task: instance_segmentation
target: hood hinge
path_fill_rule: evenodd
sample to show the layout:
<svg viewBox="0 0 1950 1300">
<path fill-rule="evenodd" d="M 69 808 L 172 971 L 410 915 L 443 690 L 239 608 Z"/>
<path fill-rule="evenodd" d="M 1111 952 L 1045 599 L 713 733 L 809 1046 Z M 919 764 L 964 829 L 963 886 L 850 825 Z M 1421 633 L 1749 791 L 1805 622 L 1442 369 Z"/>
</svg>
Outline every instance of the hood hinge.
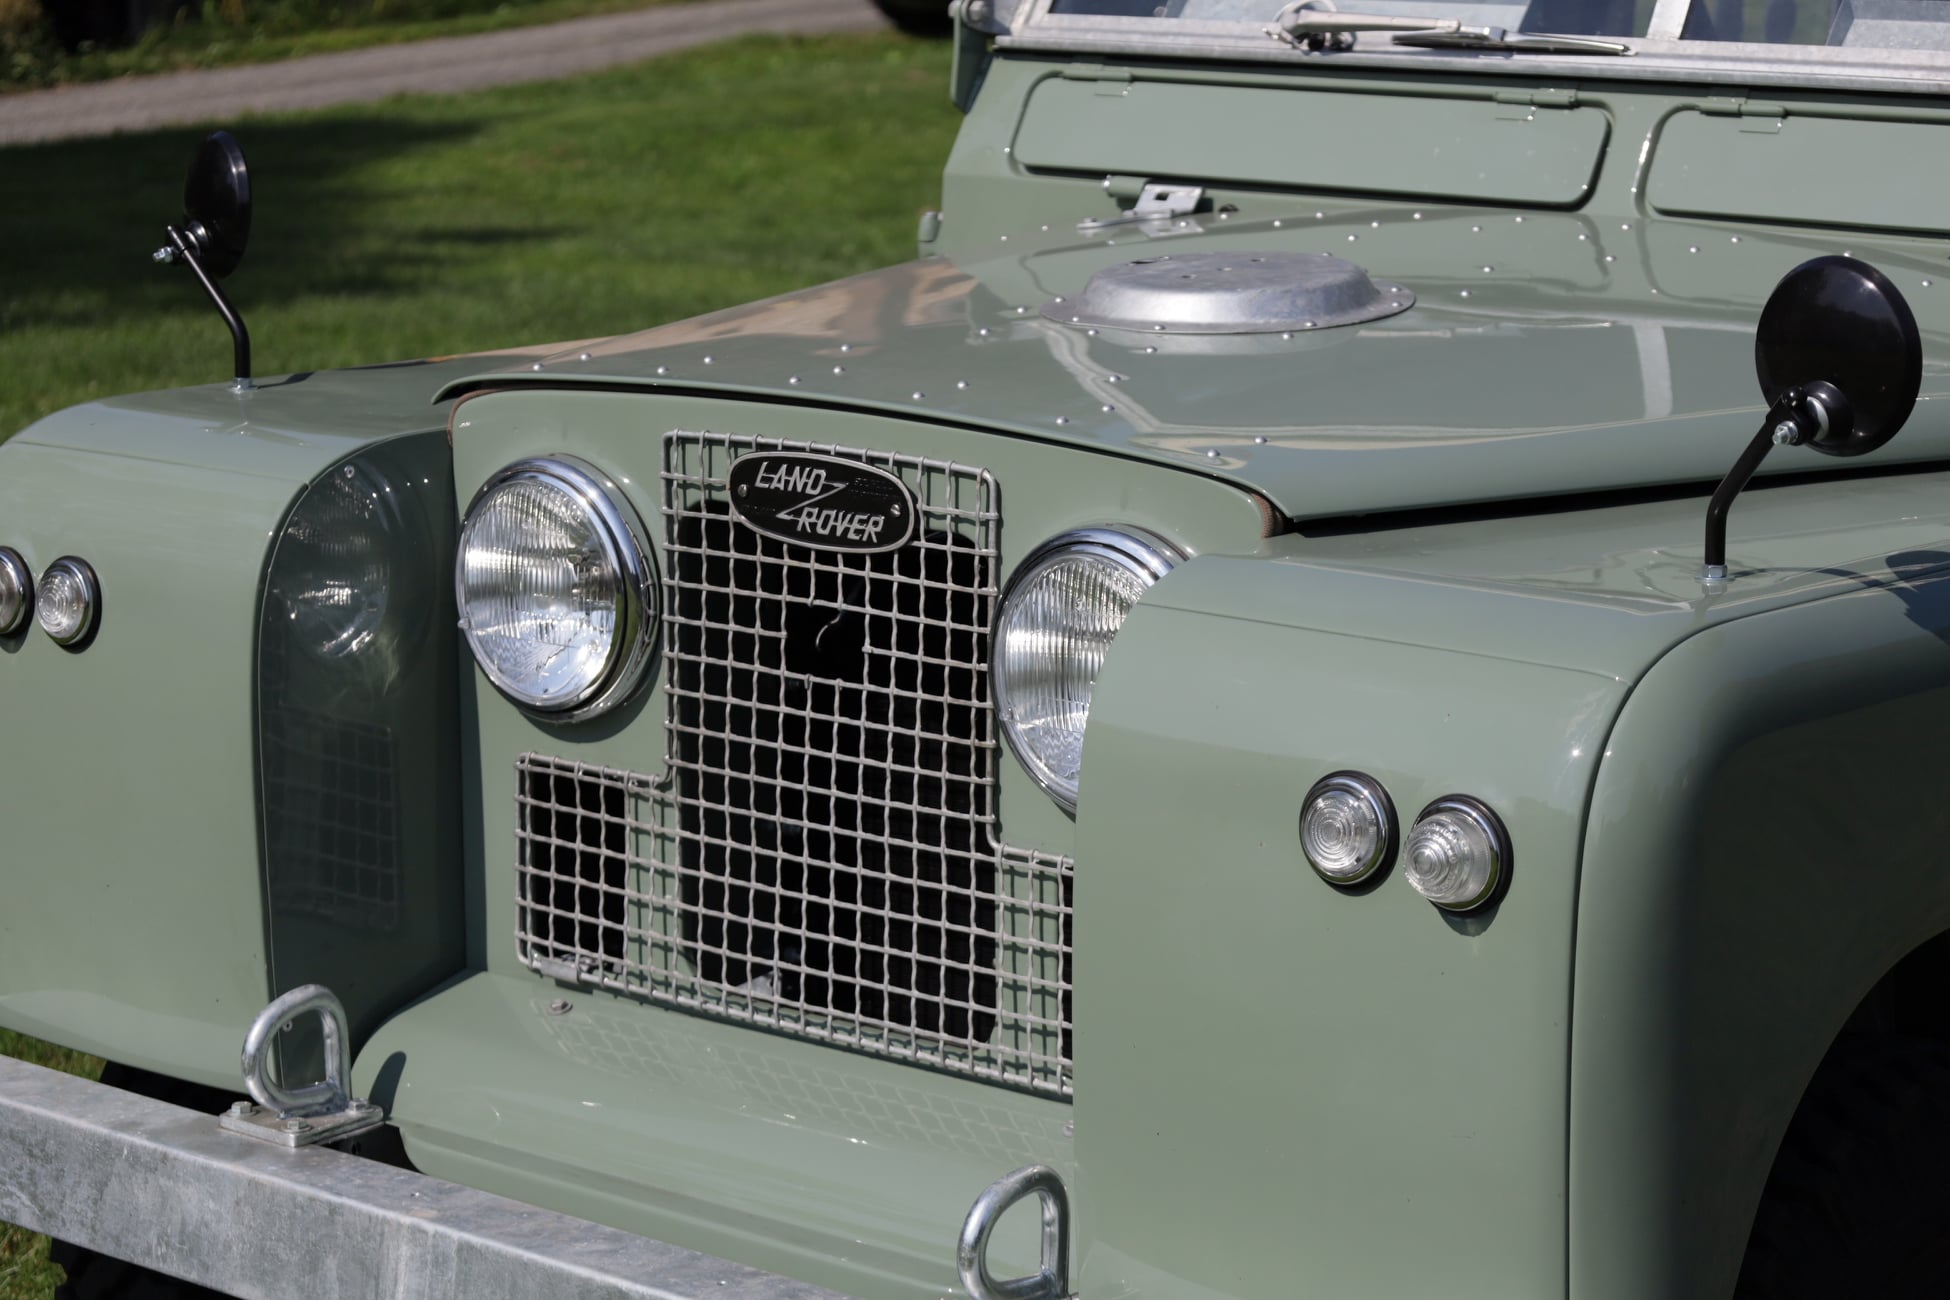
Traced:
<svg viewBox="0 0 1950 1300">
<path fill-rule="evenodd" d="M 1579 93 L 1573 89 L 1540 89 L 1529 91 L 1499 91 L 1494 94 L 1494 102 L 1501 104 L 1568 109 L 1577 107 Z"/>
</svg>

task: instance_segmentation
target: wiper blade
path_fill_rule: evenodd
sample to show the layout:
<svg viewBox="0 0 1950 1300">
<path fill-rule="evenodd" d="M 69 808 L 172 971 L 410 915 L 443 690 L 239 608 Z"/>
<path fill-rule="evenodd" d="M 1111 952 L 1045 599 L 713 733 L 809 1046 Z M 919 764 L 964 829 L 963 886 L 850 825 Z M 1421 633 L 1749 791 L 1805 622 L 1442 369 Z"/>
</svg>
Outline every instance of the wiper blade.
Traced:
<svg viewBox="0 0 1950 1300">
<path fill-rule="evenodd" d="M 1498 27 L 1459 27 L 1446 31 L 1419 31 L 1393 36 L 1393 44 L 1423 48 L 1480 50 L 1519 53 L 1525 52 L 1625 56 L 1635 53 L 1630 46 L 1616 42 L 1581 36 L 1541 33 L 1509 33 Z"/>
</svg>

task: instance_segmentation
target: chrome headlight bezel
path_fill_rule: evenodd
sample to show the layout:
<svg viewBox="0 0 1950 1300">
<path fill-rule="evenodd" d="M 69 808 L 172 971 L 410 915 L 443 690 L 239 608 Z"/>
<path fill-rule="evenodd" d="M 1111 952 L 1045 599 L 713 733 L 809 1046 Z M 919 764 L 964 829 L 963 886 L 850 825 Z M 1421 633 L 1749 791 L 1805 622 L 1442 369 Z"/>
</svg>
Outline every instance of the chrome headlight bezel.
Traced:
<svg viewBox="0 0 1950 1300">
<path fill-rule="evenodd" d="M 564 454 L 522 459 L 503 467 L 481 485 L 461 518 L 456 548 L 454 578 L 456 601 L 471 654 L 485 676 L 505 697 L 532 716 L 554 723 L 576 723 L 607 712 L 632 698 L 644 681 L 657 651 L 661 617 L 657 569 L 641 518 L 610 476 L 587 462 Z M 466 557 L 470 531 L 484 503 L 509 484 L 524 480 L 540 481 L 572 497 L 582 506 L 607 559 L 617 573 L 621 592 L 608 654 L 601 672 L 574 694 L 553 700 L 523 689 L 483 653 L 467 610 Z"/>
<path fill-rule="evenodd" d="M 1149 531 L 1125 525 L 1105 525 L 1072 530 L 1053 536 L 1031 551 L 1016 568 L 997 605 L 990 660 L 990 677 L 996 720 L 1008 746 L 1026 772 L 1058 805 L 1074 815 L 1077 807 L 1078 781 L 1058 775 L 1021 735 L 1012 717 L 1014 706 L 1004 660 L 1011 617 L 1024 593 L 1043 575 L 1064 560 L 1080 556 L 1108 563 L 1139 579 L 1141 595 L 1187 557 L 1180 548 Z"/>
<path fill-rule="evenodd" d="M 0 547 L 0 637 L 12 636 L 24 630 L 32 620 L 36 582 L 32 573 L 21 554 L 9 547 Z"/>
</svg>

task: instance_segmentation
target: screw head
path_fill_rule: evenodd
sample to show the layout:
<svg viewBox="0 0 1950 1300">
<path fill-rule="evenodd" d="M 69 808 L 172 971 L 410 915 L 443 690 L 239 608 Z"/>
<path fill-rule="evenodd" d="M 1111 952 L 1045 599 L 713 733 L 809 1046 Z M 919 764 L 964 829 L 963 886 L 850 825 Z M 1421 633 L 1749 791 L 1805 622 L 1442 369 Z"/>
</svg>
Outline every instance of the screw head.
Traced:
<svg viewBox="0 0 1950 1300">
<path fill-rule="evenodd" d="M 1775 445 L 1795 445 L 1798 441 L 1798 430 L 1794 422 L 1784 420 L 1776 425 L 1772 432 L 1772 440 Z"/>
<path fill-rule="evenodd" d="M 283 1132 L 291 1134 L 298 1134 L 309 1132 L 313 1126 L 307 1121 L 302 1119 L 292 1118 L 281 1121 L 279 1127 Z"/>
<path fill-rule="evenodd" d="M 156 249 L 152 255 L 153 260 L 160 264 L 172 264 L 180 257 L 178 251 L 174 246 L 166 245 Z"/>
<path fill-rule="evenodd" d="M 256 1108 L 253 1103 L 247 1100 L 237 1100 L 232 1103 L 228 1112 L 232 1117 L 245 1118 L 255 1113 Z"/>
<path fill-rule="evenodd" d="M 558 998 L 553 1000 L 548 1004 L 547 1013 L 553 1016 L 559 1016 L 568 1013 L 572 1008 L 572 1004 L 568 999 Z"/>
</svg>

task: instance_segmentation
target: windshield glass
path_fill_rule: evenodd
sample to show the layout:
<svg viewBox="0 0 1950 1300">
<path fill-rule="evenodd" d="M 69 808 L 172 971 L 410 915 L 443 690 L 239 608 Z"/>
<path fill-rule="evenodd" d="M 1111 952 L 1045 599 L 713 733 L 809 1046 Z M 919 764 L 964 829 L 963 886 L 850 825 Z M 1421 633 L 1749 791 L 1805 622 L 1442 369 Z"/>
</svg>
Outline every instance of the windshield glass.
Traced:
<svg viewBox="0 0 1950 1300">
<path fill-rule="evenodd" d="M 1434 4 L 1412 0 L 1349 0 L 1337 7 L 1350 13 L 1456 19 L 1471 27 L 1499 27 L 1514 31 L 1599 35 L 1644 36 L 1653 7 L 1652 0 L 1510 0 L 1435 0 Z M 1117 0 L 1052 0 L 1051 13 L 1271 24 L 1286 0 Z"/>
<path fill-rule="evenodd" d="M 1691 4 L 1656 4 L 1654 0 L 1339 0 L 1340 14 L 1450 19 L 1472 28 L 1504 29 L 1512 33 L 1545 33 L 1641 39 L 1651 37 L 1668 48 L 1692 42 L 1918 52 L 1950 51 L 1950 0 L 1691 0 Z M 1156 30 L 1196 29 L 1207 36 L 1232 24 L 1263 39 L 1284 7 L 1284 0 L 1049 0 L 1038 8 L 1052 19 L 1162 20 Z M 1389 46 L 1389 36 L 1368 33 L 1355 46 L 1369 52 Z M 1672 14 L 1664 31 L 1656 30 L 1655 9 Z"/>
</svg>

